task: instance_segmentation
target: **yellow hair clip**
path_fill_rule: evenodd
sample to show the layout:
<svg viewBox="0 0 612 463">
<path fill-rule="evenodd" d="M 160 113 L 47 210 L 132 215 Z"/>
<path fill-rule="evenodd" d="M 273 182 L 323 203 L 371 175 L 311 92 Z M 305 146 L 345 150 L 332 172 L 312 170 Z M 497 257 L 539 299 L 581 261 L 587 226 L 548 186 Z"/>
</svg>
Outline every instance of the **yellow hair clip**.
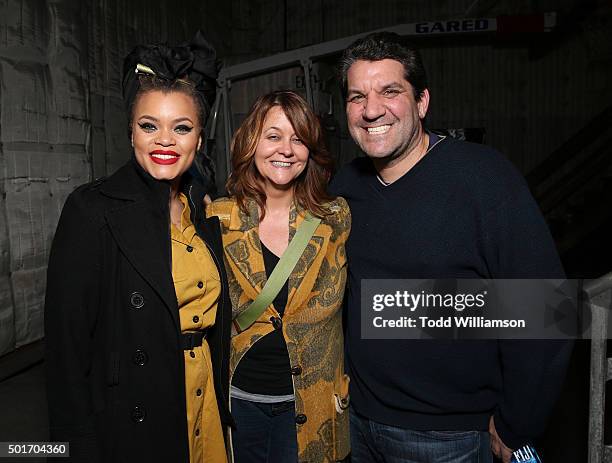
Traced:
<svg viewBox="0 0 612 463">
<path fill-rule="evenodd" d="M 144 73 L 149 74 L 155 76 L 156 74 L 151 68 L 145 65 L 139 63 L 139 64 L 136 65 L 135 73 Z"/>
</svg>

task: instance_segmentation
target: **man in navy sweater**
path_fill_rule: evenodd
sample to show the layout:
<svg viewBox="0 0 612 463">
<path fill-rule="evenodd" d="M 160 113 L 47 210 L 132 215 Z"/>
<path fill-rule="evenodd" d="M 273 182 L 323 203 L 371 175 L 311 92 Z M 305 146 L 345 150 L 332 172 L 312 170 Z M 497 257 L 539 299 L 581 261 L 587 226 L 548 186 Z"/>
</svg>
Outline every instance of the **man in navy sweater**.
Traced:
<svg viewBox="0 0 612 463">
<path fill-rule="evenodd" d="M 423 127 L 430 97 L 421 55 L 395 34 L 382 32 L 358 40 L 345 51 L 340 65 L 350 134 L 367 157 L 358 158 L 341 170 L 332 181 L 332 193 L 346 197 L 352 211 L 352 230 L 347 246 L 349 281 L 347 305 L 347 367 L 351 380 L 351 438 L 353 462 L 491 462 L 494 454 L 505 463 L 510 461 L 512 450 L 531 442 L 542 432 L 560 390 L 571 348 L 570 342 L 503 340 L 370 340 L 361 338 L 360 289 L 362 279 L 487 278 L 563 278 L 564 273 L 550 233 L 520 173 L 500 154 L 487 147 L 429 134 Z"/>
</svg>

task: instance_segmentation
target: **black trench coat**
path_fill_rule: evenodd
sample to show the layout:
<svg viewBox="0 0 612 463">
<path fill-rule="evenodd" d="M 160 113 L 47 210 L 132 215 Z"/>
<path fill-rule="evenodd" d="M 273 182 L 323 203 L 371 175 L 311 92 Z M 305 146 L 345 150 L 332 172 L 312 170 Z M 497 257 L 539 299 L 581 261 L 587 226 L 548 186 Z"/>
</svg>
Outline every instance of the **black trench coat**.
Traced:
<svg viewBox="0 0 612 463">
<path fill-rule="evenodd" d="M 70 441 L 71 460 L 87 462 L 189 462 L 183 351 L 181 347 L 178 308 L 171 272 L 171 250 L 169 228 L 169 184 L 153 179 L 132 160 L 110 177 L 79 187 L 67 198 L 52 246 L 48 272 L 45 311 L 47 383 L 51 441 Z M 211 350 L 217 400 L 224 429 L 231 421 L 228 406 L 228 364 L 231 312 L 224 266 L 219 222 L 216 217 L 205 219 L 203 212 L 203 192 L 193 183 L 185 186 L 197 232 L 209 247 L 221 276 L 222 288 L 214 327 L 209 330 L 208 339 Z"/>
</svg>

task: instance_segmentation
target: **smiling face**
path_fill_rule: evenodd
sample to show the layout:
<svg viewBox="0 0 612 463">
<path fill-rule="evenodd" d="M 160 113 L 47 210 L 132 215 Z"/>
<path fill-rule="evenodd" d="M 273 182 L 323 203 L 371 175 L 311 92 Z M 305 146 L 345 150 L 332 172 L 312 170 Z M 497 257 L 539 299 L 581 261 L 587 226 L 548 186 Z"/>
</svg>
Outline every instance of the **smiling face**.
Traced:
<svg viewBox="0 0 612 463">
<path fill-rule="evenodd" d="M 354 140 L 369 157 L 382 160 L 400 160 L 407 156 L 417 146 L 423 135 L 422 120 L 426 114 L 430 95 L 426 89 L 417 102 L 415 99 L 412 86 L 404 77 L 404 66 L 399 62 L 390 58 L 377 61 L 356 60 L 350 67 L 347 74 L 348 94 L 346 109 L 349 130 Z"/>
<path fill-rule="evenodd" d="M 270 191 L 270 189 L 285 190 L 292 188 L 294 181 L 305 169 L 308 161 L 309 150 L 295 133 L 294 128 L 282 109 L 278 106 L 273 106 L 267 113 L 263 124 L 263 128 L 255 150 L 254 159 L 255 165 L 263 181 L 264 190 Z"/>
<path fill-rule="evenodd" d="M 159 91 L 149 91 L 139 96 L 134 106 L 132 124 L 132 142 L 136 159 L 139 165 L 154 178 L 158 180 L 178 181 L 180 177 L 191 165 L 201 142 L 201 133 L 196 104 L 191 96 L 178 91 L 165 92 Z"/>
</svg>

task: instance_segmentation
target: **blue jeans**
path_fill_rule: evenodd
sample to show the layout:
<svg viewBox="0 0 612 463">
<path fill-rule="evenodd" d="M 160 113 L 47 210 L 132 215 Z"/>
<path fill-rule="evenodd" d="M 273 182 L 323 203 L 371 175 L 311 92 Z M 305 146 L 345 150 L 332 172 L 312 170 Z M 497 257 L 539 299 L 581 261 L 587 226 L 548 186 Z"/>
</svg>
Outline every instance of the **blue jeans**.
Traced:
<svg viewBox="0 0 612 463">
<path fill-rule="evenodd" d="M 253 402 L 231 398 L 231 411 L 237 427 L 232 430 L 232 444 L 235 463 L 292 463 L 297 462 L 297 443 L 295 417 L 295 406 L 293 401 L 269 404 Z"/>
<path fill-rule="evenodd" d="M 490 447 L 489 433 L 482 431 L 417 431 L 385 425 L 368 419 L 350 411 L 351 463 L 482 463 L 493 463 L 493 457 Z"/>
</svg>

